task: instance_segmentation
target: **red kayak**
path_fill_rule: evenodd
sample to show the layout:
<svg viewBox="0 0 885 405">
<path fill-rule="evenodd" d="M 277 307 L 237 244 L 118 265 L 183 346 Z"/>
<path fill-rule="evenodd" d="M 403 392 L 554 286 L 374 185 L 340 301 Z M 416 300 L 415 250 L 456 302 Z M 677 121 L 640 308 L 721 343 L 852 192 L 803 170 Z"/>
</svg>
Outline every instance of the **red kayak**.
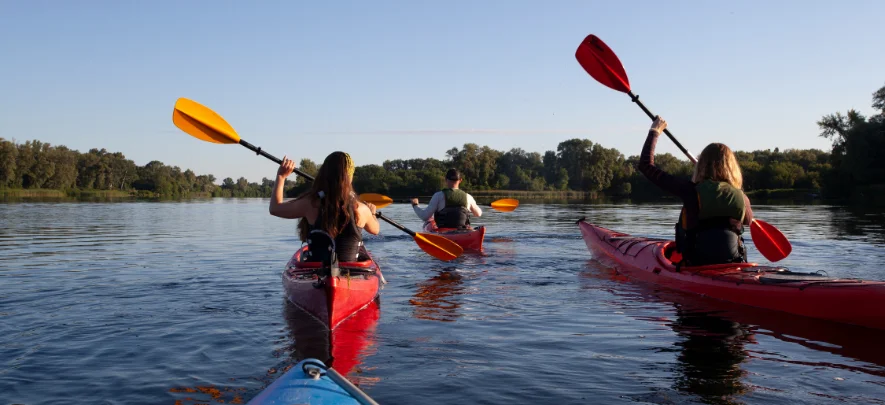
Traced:
<svg viewBox="0 0 885 405">
<path fill-rule="evenodd" d="M 885 282 L 831 278 L 815 273 L 798 273 L 779 267 L 762 266 L 755 263 L 744 263 L 683 267 L 678 270 L 668 257 L 676 245 L 672 240 L 642 238 L 620 233 L 587 223 L 582 217 L 578 222 L 584 241 L 597 260 L 615 262 L 617 269 L 629 277 L 674 289 L 745 305 L 780 311 L 815 318 L 885 330 Z"/>
<path fill-rule="evenodd" d="M 333 329 L 345 319 L 372 303 L 378 295 L 383 279 L 380 268 L 363 247 L 360 257 L 366 259 L 358 262 L 339 262 L 340 275 L 332 275 L 329 268 L 323 268 L 322 264 L 317 262 L 304 262 L 300 259 L 308 247 L 304 247 L 294 254 L 282 275 L 284 287 L 289 301 Z"/>
<path fill-rule="evenodd" d="M 425 232 L 438 234 L 454 242 L 466 250 L 472 250 L 481 251 L 486 230 L 484 226 L 476 227 L 472 229 L 442 228 L 437 227 L 433 219 L 424 223 L 423 228 Z"/>
</svg>

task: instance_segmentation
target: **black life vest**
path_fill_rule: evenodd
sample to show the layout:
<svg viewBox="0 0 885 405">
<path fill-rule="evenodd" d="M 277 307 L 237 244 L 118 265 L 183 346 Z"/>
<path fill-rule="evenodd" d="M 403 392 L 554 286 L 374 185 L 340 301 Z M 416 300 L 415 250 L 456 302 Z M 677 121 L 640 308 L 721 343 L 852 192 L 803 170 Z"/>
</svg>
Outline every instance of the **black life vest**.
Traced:
<svg viewBox="0 0 885 405">
<path fill-rule="evenodd" d="M 459 189 L 446 188 L 441 191 L 445 197 L 445 207 L 441 210 L 434 213 L 434 220 L 438 228 L 470 228 L 470 218 L 471 214 L 468 208 L 468 197 L 467 193 Z"/>
<path fill-rule="evenodd" d="M 698 222 L 693 226 L 689 227 L 684 208 L 676 225 L 676 250 L 682 254 L 683 260 L 678 264 L 686 266 L 696 266 L 714 264 L 747 262 L 746 253 L 742 236 L 745 213 L 745 198 L 743 192 L 727 183 L 705 180 L 695 186 L 699 205 Z"/>
<path fill-rule="evenodd" d="M 342 230 L 333 241 L 329 234 L 325 230 L 322 221 L 323 207 L 320 208 L 316 221 L 313 225 L 309 225 L 310 230 L 308 238 L 306 242 L 309 248 L 306 261 L 314 262 L 321 261 L 331 261 L 331 253 L 334 251 L 336 258 L 343 262 L 353 262 L 358 261 L 358 257 L 363 244 L 361 229 L 357 227 L 353 200 L 349 200 L 347 204 L 350 210 L 351 220 L 346 223 Z"/>
</svg>

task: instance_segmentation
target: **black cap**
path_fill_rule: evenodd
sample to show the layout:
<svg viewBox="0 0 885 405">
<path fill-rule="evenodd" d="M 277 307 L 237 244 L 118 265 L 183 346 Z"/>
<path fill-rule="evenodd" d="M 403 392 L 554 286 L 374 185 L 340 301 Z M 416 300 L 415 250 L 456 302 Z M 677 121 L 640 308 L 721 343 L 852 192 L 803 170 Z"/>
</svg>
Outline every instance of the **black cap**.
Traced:
<svg viewBox="0 0 885 405">
<path fill-rule="evenodd" d="M 448 170 L 445 177 L 448 180 L 452 181 L 456 181 L 461 180 L 461 176 L 459 171 L 458 170 L 453 168 Z"/>
</svg>

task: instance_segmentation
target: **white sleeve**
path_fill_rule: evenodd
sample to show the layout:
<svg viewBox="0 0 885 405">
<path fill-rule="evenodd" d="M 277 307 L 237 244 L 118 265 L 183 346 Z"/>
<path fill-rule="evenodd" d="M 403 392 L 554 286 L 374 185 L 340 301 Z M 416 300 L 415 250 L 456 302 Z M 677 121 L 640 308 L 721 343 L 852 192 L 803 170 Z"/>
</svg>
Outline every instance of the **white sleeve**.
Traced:
<svg viewBox="0 0 885 405">
<path fill-rule="evenodd" d="M 418 205 L 413 206 L 416 215 L 424 221 L 428 221 L 431 217 L 432 219 L 434 213 L 443 208 L 445 203 L 444 196 L 442 192 L 438 192 L 433 195 L 427 207 L 423 209 Z"/>
<path fill-rule="evenodd" d="M 481 217 L 482 215 L 482 211 L 481 209 L 475 201 L 476 200 L 472 197 L 473 196 L 468 194 L 467 198 L 468 206 L 468 210 L 470 210 L 473 215 L 477 217 Z"/>
</svg>

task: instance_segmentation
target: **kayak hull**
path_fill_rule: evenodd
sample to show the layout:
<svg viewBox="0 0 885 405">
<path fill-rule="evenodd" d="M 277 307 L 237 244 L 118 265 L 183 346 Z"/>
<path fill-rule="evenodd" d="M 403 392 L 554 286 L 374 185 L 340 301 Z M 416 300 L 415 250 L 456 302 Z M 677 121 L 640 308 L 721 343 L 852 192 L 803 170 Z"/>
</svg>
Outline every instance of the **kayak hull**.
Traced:
<svg viewBox="0 0 885 405">
<path fill-rule="evenodd" d="M 730 302 L 821 319 L 878 329 L 885 329 L 885 282 L 831 278 L 811 273 L 795 273 L 780 267 L 761 266 L 755 263 L 741 263 L 677 268 L 668 258 L 668 254 L 675 246 L 674 241 L 637 237 L 613 231 L 587 223 L 583 219 L 578 222 L 585 244 L 597 260 L 616 263 L 617 269 L 631 278 L 660 285 L 671 289 L 689 292 Z"/>
<path fill-rule="evenodd" d="M 423 228 L 425 232 L 437 234 L 446 238 L 454 242 L 466 250 L 481 251 L 483 246 L 484 238 L 486 230 L 484 226 L 476 227 L 470 230 L 450 228 L 438 228 L 432 218 L 430 221 L 425 222 Z"/>
<path fill-rule="evenodd" d="M 329 329 L 333 329 L 345 319 L 372 303 L 378 297 L 383 279 L 380 268 L 365 250 L 361 253 L 361 257 L 367 259 L 356 262 L 343 262 L 339 264 L 341 275 L 335 276 L 317 274 L 321 268 L 321 263 L 302 261 L 302 256 L 308 247 L 304 247 L 293 255 L 282 274 L 283 284 L 288 300 L 326 325 Z"/>
<path fill-rule="evenodd" d="M 357 405 L 361 403 L 327 375 L 324 374 L 315 378 L 304 371 L 310 369 L 310 365 L 317 363 L 325 367 L 323 363 L 315 359 L 305 359 L 298 363 L 247 403 L 247 405 L 278 405 L 301 404 L 328 404 Z"/>
</svg>

